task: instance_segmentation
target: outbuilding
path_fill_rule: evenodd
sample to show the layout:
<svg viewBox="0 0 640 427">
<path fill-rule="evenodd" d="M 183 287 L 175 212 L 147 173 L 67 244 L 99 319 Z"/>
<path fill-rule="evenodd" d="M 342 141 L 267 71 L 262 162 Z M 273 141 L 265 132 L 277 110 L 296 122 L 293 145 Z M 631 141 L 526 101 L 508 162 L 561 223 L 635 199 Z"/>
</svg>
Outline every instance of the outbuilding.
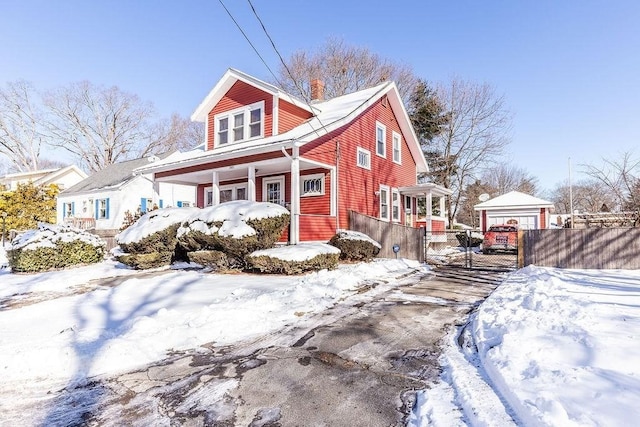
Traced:
<svg viewBox="0 0 640 427">
<path fill-rule="evenodd" d="M 550 220 L 550 214 L 553 207 L 553 203 L 515 190 L 500 196 L 485 201 L 474 206 L 474 210 L 479 212 L 480 222 L 480 226 L 483 233 L 492 225 L 499 224 L 512 224 L 524 229 L 544 229 L 549 228 Z"/>
</svg>

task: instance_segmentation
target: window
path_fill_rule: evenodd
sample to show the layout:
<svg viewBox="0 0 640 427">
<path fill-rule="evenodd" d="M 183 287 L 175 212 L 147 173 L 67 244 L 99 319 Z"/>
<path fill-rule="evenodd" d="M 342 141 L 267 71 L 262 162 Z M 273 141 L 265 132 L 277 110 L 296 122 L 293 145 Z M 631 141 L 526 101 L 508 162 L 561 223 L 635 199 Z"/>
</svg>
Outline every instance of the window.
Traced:
<svg viewBox="0 0 640 427">
<path fill-rule="evenodd" d="M 107 198 L 103 199 L 97 199 L 95 202 L 95 218 L 98 219 L 108 219 L 109 217 L 109 200 L 110 199 Z"/>
<path fill-rule="evenodd" d="M 177 201 L 176 204 L 176 206 L 180 208 L 185 207 L 190 207 L 191 205 L 189 201 Z"/>
<path fill-rule="evenodd" d="M 369 151 L 359 147 L 357 149 L 357 166 L 366 169 L 370 169 L 371 167 L 371 158 L 370 153 Z"/>
<path fill-rule="evenodd" d="M 398 190 L 397 189 L 393 189 L 391 193 L 392 201 L 392 219 L 395 223 L 400 221 L 400 194 Z"/>
<path fill-rule="evenodd" d="M 301 197 L 310 196 L 324 195 L 324 174 L 314 174 L 314 175 L 301 176 Z"/>
<path fill-rule="evenodd" d="M 264 102 L 261 102 L 220 114 L 215 116 L 216 130 L 216 146 L 224 145 L 230 143 L 239 142 L 254 138 L 258 138 L 263 136 L 264 110 Z"/>
<path fill-rule="evenodd" d="M 63 208 L 63 216 L 64 218 L 73 216 L 74 214 L 74 203 L 72 202 L 67 202 L 69 203 L 64 203 Z"/>
<path fill-rule="evenodd" d="M 376 122 L 376 154 L 381 157 L 386 157 L 386 127 L 380 123 Z"/>
<path fill-rule="evenodd" d="M 240 185 L 230 185 L 220 186 L 219 191 L 219 203 L 222 203 L 234 200 L 247 200 L 247 192 L 245 183 Z M 213 203 L 213 191 L 211 187 L 207 187 L 209 188 L 205 188 L 205 206 L 211 206 Z"/>
<path fill-rule="evenodd" d="M 392 141 L 393 147 L 392 145 L 393 153 L 393 162 L 398 163 L 396 164 L 401 164 L 401 138 L 399 134 L 393 131 L 392 136 Z"/>
<path fill-rule="evenodd" d="M 213 193 L 212 188 L 208 188 L 206 189 L 205 190 L 205 206 L 212 206 L 213 202 Z"/>
<path fill-rule="evenodd" d="M 389 219 L 389 187 L 381 185 L 379 190 L 380 206 L 380 218 L 387 220 Z"/>
<path fill-rule="evenodd" d="M 141 198 L 140 210 L 143 214 L 151 210 L 153 210 L 153 203 L 152 199 L 148 198 Z"/>
</svg>

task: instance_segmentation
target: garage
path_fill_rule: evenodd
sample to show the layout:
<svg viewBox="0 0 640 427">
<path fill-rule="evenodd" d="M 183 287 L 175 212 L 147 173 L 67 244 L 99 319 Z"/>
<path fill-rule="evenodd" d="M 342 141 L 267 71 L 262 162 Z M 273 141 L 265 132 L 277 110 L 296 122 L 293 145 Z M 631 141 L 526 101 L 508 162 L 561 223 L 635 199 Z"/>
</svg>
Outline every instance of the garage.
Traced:
<svg viewBox="0 0 640 427">
<path fill-rule="evenodd" d="M 517 191 L 513 191 L 487 200 L 474 206 L 474 210 L 479 213 L 481 230 L 484 234 L 489 226 L 499 224 L 513 224 L 522 229 L 544 229 L 549 228 L 549 219 L 554 203 Z"/>
</svg>

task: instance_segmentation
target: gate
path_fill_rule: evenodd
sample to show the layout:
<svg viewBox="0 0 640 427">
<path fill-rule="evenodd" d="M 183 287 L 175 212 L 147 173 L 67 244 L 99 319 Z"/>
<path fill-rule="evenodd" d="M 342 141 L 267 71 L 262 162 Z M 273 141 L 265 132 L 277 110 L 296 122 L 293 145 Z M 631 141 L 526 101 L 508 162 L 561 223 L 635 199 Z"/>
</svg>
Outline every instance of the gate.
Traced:
<svg viewBox="0 0 640 427">
<path fill-rule="evenodd" d="M 471 269 L 501 270 L 506 271 L 516 269 L 518 265 L 518 256 L 517 251 L 497 251 L 486 254 L 482 251 L 483 234 L 477 230 L 446 230 L 431 233 L 425 231 L 424 240 L 425 259 L 429 264 Z"/>
</svg>

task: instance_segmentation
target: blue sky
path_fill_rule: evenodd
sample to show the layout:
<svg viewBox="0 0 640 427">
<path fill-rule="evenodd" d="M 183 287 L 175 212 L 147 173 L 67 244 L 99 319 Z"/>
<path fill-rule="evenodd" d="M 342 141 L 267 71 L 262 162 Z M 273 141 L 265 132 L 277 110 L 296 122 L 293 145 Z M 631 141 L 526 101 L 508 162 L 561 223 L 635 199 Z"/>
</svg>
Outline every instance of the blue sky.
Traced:
<svg viewBox="0 0 640 427">
<path fill-rule="evenodd" d="M 537 177 L 542 188 L 549 189 L 568 178 L 568 160 L 570 156 L 574 181 L 581 179 L 582 164 L 601 164 L 601 158 L 619 158 L 624 151 L 635 151 L 640 139 L 640 2 L 629 0 L 610 2 L 585 0 L 543 1 L 422 1 L 398 0 L 384 4 L 367 1 L 338 1 L 252 0 L 282 55 L 286 58 L 299 49 L 315 49 L 333 35 L 392 60 L 410 65 L 419 76 L 431 82 L 446 81 L 454 75 L 468 80 L 493 84 L 514 114 L 511 144 L 505 159 Z M 65 1 L 5 0 L 0 9 L 0 84 L 21 79 L 31 81 L 38 89 L 50 89 L 84 79 L 100 85 L 115 85 L 153 103 L 160 114 L 166 117 L 175 112 L 188 117 L 228 67 L 233 67 L 266 80 L 272 76 L 236 28 L 218 1 L 190 0 L 181 1 L 69 0 Z M 245 0 L 223 0 L 273 70 L 278 70 L 279 61 Z"/>
</svg>

